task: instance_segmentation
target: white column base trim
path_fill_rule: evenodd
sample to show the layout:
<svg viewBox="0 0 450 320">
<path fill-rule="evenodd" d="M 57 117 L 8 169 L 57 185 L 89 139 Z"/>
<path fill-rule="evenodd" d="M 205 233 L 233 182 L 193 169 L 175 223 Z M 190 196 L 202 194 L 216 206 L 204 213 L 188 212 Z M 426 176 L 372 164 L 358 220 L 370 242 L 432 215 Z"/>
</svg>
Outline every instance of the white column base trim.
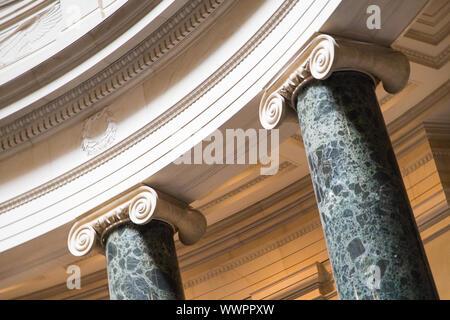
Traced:
<svg viewBox="0 0 450 320">
<path fill-rule="evenodd" d="M 207 224 L 204 216 L 199 212 L 190 208 L 162 193 L 156 191 L 148 186 L 142 185 L 96 210 L 84 218 L 76 222 L 72 227 L 69 233 L 68 240 L 68 247 L 70 252 L 76 256 L 83 256 L 90 252 L 93 248 L 98 249 L 102 248 L 105 243 L 108 231 L 119 225 L 130 221 L 138 225 L 143 225 L 148 223 L 154 219 L 163 221 L 171 225 L 175 231 L 179 231 L 179 238 L 181 242 L 187 245 L 193 244 L 199 240 L 205 232 Z"/>
</svg>

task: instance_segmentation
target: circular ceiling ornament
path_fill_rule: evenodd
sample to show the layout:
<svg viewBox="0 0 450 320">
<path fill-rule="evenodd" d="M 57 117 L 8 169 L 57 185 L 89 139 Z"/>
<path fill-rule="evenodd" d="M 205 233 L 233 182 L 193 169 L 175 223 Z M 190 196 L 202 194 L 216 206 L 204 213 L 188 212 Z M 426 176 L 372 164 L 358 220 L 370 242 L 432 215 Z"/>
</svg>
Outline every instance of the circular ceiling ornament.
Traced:
<svg viewBox="0 0 450 320">
<path fill-rule="evenodd" d="M 87 154 L 89 156 L 96 154 L 104 150 L 109 146 L 110 146 L 115 139 L 117 128 L 117 126 L 112 114 L 106 107 L 103 110 L 95 114 L 86 120 L 84 123 L 82 131 L 82 148 Z"/>
</svg>

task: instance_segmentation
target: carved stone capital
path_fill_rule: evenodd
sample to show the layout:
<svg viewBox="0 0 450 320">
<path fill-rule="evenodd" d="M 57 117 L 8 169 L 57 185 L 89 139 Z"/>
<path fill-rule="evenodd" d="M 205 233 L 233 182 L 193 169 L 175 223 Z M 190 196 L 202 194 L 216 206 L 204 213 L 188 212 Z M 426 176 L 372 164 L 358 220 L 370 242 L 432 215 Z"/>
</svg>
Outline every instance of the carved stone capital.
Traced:
<svg viewBox="0 0 450 320">
<path fill-rule="evenodd" d="M 179 238 L 181 242 L 187 245 L 193 244 L 199 240 L 206 230 L 206 219 L 201 213 L 186 206 L 180 202 L 170 197 L 147 186 L 142 185 L 96 210 L 73 225 L 69 233 L 68 240 L 68 247 L 70 252 L 76 256 L 83 256 L 89 252 L 94 248 L 98 249 L 104 246 L 108 231 L 119 225 L 130 221 L 138 225 L 143 225 L 148 223 L 153 219 L 164 221 L 172 226 L 179 234 Z"/>
<path fill-rule="evenodd" d="M 373 44 L 339 38 L 334 38 L 328 35 L 317 35 L 308 45 L 268 86 L 260 103 L 259 111 L 260 121 L 263 127 L 267 129 L 272 129 L 276 127 L 286 118 L 297 117 L 296 113 L 291 111 L 296 109 L 296 98 L 298 90 L 310 79 L 317 79 L 322 80 L 328 78 L 333 72 L 354 70 L 364 73 L 373 79 L 375 84 L 381 81 L 385 90 L 390 93 L 396 93 L 403 89 L 407 83 L 410 71 L 409 62 L 405 55 L 390 48 L 380 46 Z"/>
</svg>

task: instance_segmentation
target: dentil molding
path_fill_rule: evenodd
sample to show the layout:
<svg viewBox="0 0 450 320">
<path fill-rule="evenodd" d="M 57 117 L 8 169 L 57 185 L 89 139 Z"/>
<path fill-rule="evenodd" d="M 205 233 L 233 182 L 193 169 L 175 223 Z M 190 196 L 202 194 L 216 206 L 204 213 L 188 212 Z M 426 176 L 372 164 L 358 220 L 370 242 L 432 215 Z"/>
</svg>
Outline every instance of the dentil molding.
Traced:
<svg viewBox="0 0 450 320">
<path fill-rule="evenodd" d="M 329 77 L 333 72 L 350 70 L 357 71 L 367 74 L 373 79 L 375 84 L 381 80 L 384 88 L 388 93 L 397 93 L 405 87 L 408 81 L 410 70 L 409 63 L 405 55 L 400 52 L 373 44 L 340 38 L 336 38 L 322 34 L 315 37 L 297 57 L 283 71 L 266 89 L 260 104 L 259 111 L 260 122 L 266 130 L 276 128 L 284 119 L 297 119 L 296 113 L 291 110 L 296 110 L 296 97 L 299 89 L 311 79 L 323 80 Z"/>
<path fill-rule="evenodd" d="M 104 164 L 150 136 L 154 132 L 160 129 L 188 109 L 192 104 L 211 90 L 222 81 L 255 50 L 280 23 L 295 6 L 298 2 L 294 0 L 286 0 L 273 15 L 244 46 L 237 51 L 228 61 L 213 73 L 195 89 L 161 115 L 119 143 L 90 159 L 82 165 L 75 168 L 58 177 L 35 188 L 6 201 L 0 203 L 0 214 L 7 212 L 56 190 Z M 222 0 L 196 0 L 199 1 L 210 1 L 217 4 L 214 11 L 227 3 Z M 135 56 L 131 55 L 124 61 L 132 63 Z M 2 153 L 1 140 L 0 142 L 0 159 Z M 3 135 L 2 128 L 0 128 L 0 137 Z M 210 11 L 205 11 L 204 15 Z M 196 18 L 190 20 L 197 21 Z"/>
<path fill-rule="evenodd" d="M 184 40 L 190 38 L 207 24 L 208 17 L 218 10 L 225 0 L 191 0 L 144 40 L 117 60 L 84 82 L 53 100 L 0 127 L 0 156 L 33 139 L 65 123 L 81 113 L 91 109 L 96 104 L 115 93 L 140 75 L 161 63 L 163 59 L 168 59 L 172 52 L 177 51 Z"/>
<path fill-rule="evenodd" d="M 205 232 L 207 224 L 205 218 L 199 211 L 193 210 L 182 204 L 176 200 L 145 185 L 142 185 L 100 208 L 74 224 L 69 232 L 68 241 L 68 247 L 70 252 L 76 256 L 83 256 L 90 252 L 94 247 L 98 249 L 104 246 L 107 234 L 112 228 L 130 221 L 135 224 L 140 225 L 145 225 L 154 219 L 163 221 L 171 225 L 179 234 L 179 238 L 182 243 L 188 245 L 193 244 L 199 240 Z"/>
<path fill-rule="evenodd" d="M 262 245 L 251 251 L 236 258 L 217 267 L 197 275 L 193 278 L 191 278 L 184 282 L 184 289 L 188 289 L 197 286 L 202 283 L 239 267 L 245 264 L 250 263 L 256 259 L 265 255 L 317 229 L 321 227 L 320 219 L 316 219 L 302 226 L 297 230 L 284 236 L 278 238 L 267 244 Z"/>
</svg>

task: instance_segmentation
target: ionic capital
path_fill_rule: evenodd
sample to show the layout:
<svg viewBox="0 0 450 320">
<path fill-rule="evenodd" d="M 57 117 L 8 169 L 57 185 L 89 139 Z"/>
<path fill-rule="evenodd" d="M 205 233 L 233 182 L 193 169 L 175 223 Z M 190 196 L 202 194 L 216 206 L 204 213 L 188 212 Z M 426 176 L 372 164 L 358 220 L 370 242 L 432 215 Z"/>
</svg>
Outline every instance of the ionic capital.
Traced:
<svg viewBox="0 0 450 320">
<path fill-rule="evenodd" d="M 93 248 L 98 249 L 102 248 L 105 243 L 108 231 L 119 225 L 130 221 L 135 224 L 142 225 L 149 223 L 153 219 L 159 220 L 169 223 L 179 234 L 179 238 L 181 242 L 187 245 L 195 243 L 199 240 L 206 230 L 206 219 L 200 212 L 191 209 L 174 199 L 147 186 L 142 185 L 96 210 L 73 225 L 69 233 L 68 240 L 68 247 L 70 252 L 76 256 L 82 256 L 90 252 Z"/>
<path fill-rule="evenodd" d="M 295 116 L 291 109 L 296 109 L 296 98 L 298 90 L 310 79 L 324 80 L 337 71 L 358 71 L 366 74 L 374 80 L 375 84 L 381 81 L 385 90 L 390 93 L 397 93 L 405 87 L 409 78 L 410 68 L 408 60 L 402 53 L 387 47 L 382 47 L 378 45 L 340 38 L 334 38 L 328 35 L 320 35 L 315 37 L 285 69 L 267 87 L 260 103 L 259 112 L 260 122 L 265 129 L 272 129 L 278 126 L 283 119 Z"/>
</svg>

